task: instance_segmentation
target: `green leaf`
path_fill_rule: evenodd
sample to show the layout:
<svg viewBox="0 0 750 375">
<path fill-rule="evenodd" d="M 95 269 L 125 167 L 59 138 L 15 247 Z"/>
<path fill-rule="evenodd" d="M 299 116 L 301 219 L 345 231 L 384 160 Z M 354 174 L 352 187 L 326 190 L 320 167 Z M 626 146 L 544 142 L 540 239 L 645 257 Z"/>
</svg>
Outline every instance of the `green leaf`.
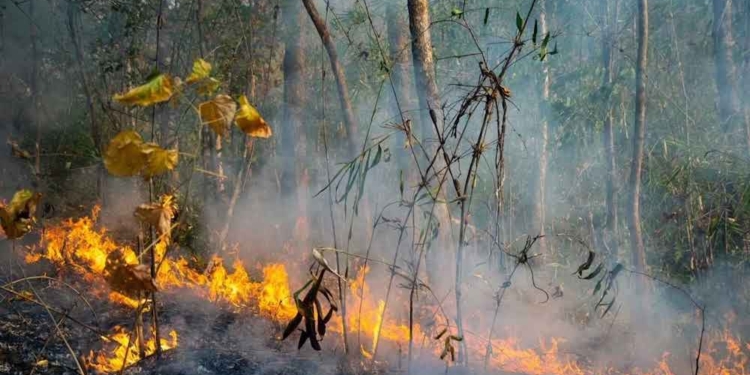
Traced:
<svg viewBox="0 0 750 375">
<path fill-rule="evenodd" d="M 521 33 L 523 29 L 524 20 L 523 19 L 520 14 L 520 13 L 517 12 L 516 17 L 516 25 L 519 33 Z"/>
<path fill-rule="evenodd" d="M 461 9 L 455 8 L 451 11 L 451 15 L 457 17 L 461 18 L 464 12 Z"/>
<path fill-rule="evenodd" d="M 484 21 L 483 20 L 484 25 L 487 25 L 489 17 L 490 12 L 490 8 L 486 8 L 485 10 Z"/>
<path fill-rule="evenodd" d="M 535 46 L 537 43 L 538 28 L 538 24 L 537 20 L 535 20 L 532 37 L 532 41 Z"/>
<path fill-rule="evenodd" d="M 603 263 L 600 263 L 596 269 L 591 273 L 588 275 L 584 277 L 579 276 L 580 279 L 586 280 L 590 280 L 594 278 L 602 271 L 603 267 Z"/>
</svg>

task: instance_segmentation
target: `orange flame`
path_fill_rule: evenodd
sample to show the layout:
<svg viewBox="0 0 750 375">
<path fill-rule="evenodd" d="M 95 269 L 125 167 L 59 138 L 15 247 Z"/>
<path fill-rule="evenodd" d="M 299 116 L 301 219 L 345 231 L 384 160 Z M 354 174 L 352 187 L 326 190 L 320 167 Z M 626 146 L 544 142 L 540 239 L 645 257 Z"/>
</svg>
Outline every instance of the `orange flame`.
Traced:
<svg viewBox="0 0 750 375">
<path fill-rule="evenodd" d="M 217 257 L 211 260 L 215 266 L 208 274 L 193 270 L 188 259 L 181 257 L 167 257 L 167 244 L 161 242 L 155 245 L 154 251 L 160 264 L 156 282 L 162 293 L 179 288 L 187 288 L 210 301 L 229 304 L 236 309 L 249 309 L 277 322 L 284 323 L 293 318 L 297 312 L 289 285 L 289 277 L 285 264 L 268 264 L 261 268 L 261 280 L 253 280 L 243 262 L 237 258 L 229 269 L 225 267 L 222 259 Z M 100 209 L 95 206 L 91 216 L 75 220 L 69 219 L 47 229 L 44 235 L 45 250 L 34 250 L 26 256 L 26 261 L 32 263 L 44 258 L 58 265 L 70 267 L 90 281 L 101 279 L 107 256 L 110 252 L 123 248 L 128 262 L 135 263 L 139 260 L 133 250 L 115 243 L 108 235 L 106 229 L 96 229 L 95 225 Z M 677 372 L 670 365 L 670 356 L 666 353 L 648 370 L 633 370 L 626 373 L 613 368 L 585 368 L 570 356 L 560 352 L 559 347 L 563 340 L 555 338 L 540 341 L 538 348 L 523 348 L 516 337 L 492 339 L 490 357 L 486 359 L 489 367 L 500 371 L 533 375 L 591 375 L 598 374 L 621 375 L 673 375 Z M 366 281 L 369 268 L 364 266 L 349 283 L 347 328 L 351 334 L 362 337 L 360 351 L 364 357 L 370 358 L 376 347 L 389 343 L 393 345 L 409 344 L 409 326 L 390 315 L 386 302 L 373 295 Z M 724 375 L 748 375 L 747 364 L 750 345 L 728 330 L 720 334 L 707 336 L 701 361 L 701 373 Z M 104 372 L 119 371 L 124 361 L 128 366 L 140 361 L 138 344 L 129 340 L 130 333 L 119 327 L 111 339 L 119 345 L 108 351 L 103 350 L 89 355 L 92 367 Z M 486 338 L 468 336 L 464 339 L 474 363 L 485 363 L 484 354 L 488 345 Z M 431 338 L 423 340 L 428 334 L 416 323 L 412 331 L 415 343 L 428 342 L 438 354 L 442 344 Z M 111 301 L 136 309 L 139 301 L 113 292 L 108 295 Z M 161 347 L 166 350 L 177 346 L 177 332 L 171 331 L 171 340 L 161 340 Z M 344 328 L 340 316 L 336 315 L 331 323 L 330 331 L 341 333 Z M 148 355 L 155 352 L 156 344 L 152 339 L 145 344 L 144 352 Z M 389 304 L 400 304 L 396 297 L 392 297 Z M 125 362 L 125 351 L 129 356 Z"/>
<path fill-rule="evenodd" d="M 118 345 L 109 352 L 103 350 L 98 353 L 91 352 L 86 359 L 91 367 L 102 372 L 114 372 L 118 371 L 122 368 L 131 366 L 141 360 L 139 344 L 132 334 L 122 327 L 115 327 L 116 333 L 109 337 L 102 337 L 106 341 L 113 341 Z M 169 334 L 170 340 L 162 338 L 159 343 L 163 351 L 177 347 L 178 343 L 178 335 L 176 331 L 172 330 Z M 156 352 L 156 346 L 155 339 L 152 338 L 144 343 L 143 351 L 147 357 Z"/>
</svg>

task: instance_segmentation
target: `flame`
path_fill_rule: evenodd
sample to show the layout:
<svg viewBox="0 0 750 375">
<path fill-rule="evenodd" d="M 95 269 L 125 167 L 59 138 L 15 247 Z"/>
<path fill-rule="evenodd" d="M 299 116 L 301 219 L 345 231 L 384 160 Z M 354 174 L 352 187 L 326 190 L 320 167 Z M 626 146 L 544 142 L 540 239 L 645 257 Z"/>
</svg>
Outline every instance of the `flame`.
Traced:
<svg viewBox="0 0 750 375">
<path fill-rule="evenodd" d="M 188 289 L 211 302 L 226 304 L 239 311 L 251 310 L 278 323 L 285 323 L 294 317 L 297 312 L 289 285 L 289 277 L 286 266 L 280 263 L 269 263 L 257 269 L 258 279 L 252 279 L 250 271 L 241 260 L 235 259 L 228 268 L 221 257 L 211 259 L 213 266 L 209 273 L 196 271 L 188 258 L 167 256 L 168 244 L 161 242 L 155 245 L 154 252 L 160 265 L 156 281 L 161 293 L 168 293 L 179 288 Z M 684 366 L 684 359 L 674 359 L 666 352 L 648 369 L 635 369 L 625 372 L 605 366 L 583 366 L 573 357 L 558 350 L 564 340 L 559 338 L 542 339 L 535 348 L 523 348 L 518 337 L 509 336 L 493 339 L 489 346 L 491 350 L 489 358 L 484 358 L 488 344 L 487 339 L 476 336 L 463 337 L 474 364 L 487 362 L 488 367 L 503 372 L 533 375 L 672 375 L 685 372 L 672 367 L 675 363 Z M 89 217 L 69 219 L 47 229 L 43 239 L 46 245 L 33 249 L 26 257 L 27 262 L 32 263 L 44 258 L 60 266 L 69 267 L 92 283 L 101 282 L 107 254 L 122 248 L 128 262 L 138 263 L 137 256 L 131 248 L 117 244 L 105 230 L 95 228 L 100 209 L 96 206 Z M 366 280 L 370 267 L 361 267 L 349 284 L 347 329 L 360 345 L 360 352 L 364 358 L 372 358 L 377 346 L 406 346 L 410 336 L 409 326 L 392 313 L 391 305 L 407 306 L 393 295 L 387 303 L 373 294 Z M 707 335 L 701 358 L 701 373 L 723 375 L 748 375 L 747 367 L 750 345 L 726 327 L 722 333 Z M 123 364 L 129 366 L 140 361 L 138 343 L 129 341 L 130 333 L 118 327 L 110 339 L 116 343 L 117 347 L 90 354 L 88 358 L 94 368 L 103 372 L 119 371 Z M 412 331 L 414 344 L 432 346 L 431 351 L 440 353 L 442 344 L 428 335 L 419 324 L 414 324 Z M 111 291 L 108 296 L 111 301 L 135 309 L 139 304 L 138 300 Z M 177 331 L 171 331 L 171 340 L 162 339 L 160 344 L 163 350 L 177 347 Z M 344 331 L 340 315 L 335 315 L 330 325 L 330 331 L 340 333 Z M 145 343 L 144 353 L 149 355 L 155 352 L 156 344 L 152 338 Z M 730 322 L 735 318 L 728 316 L 726 321 Z"/>
<path fill-rule="evenodd" d="M 115 327 L 115 333 L 109 337 L 102 337 L 106 341 L 113 341 L 118 345 L 109 352 L 103 350 L 97 353 L 90 352 L 87 361 L 92 368 L 102 372 L 114 372 L 118 371 L 122 368 L 131 366 L 141 360 L 139 344 L 132 334 L 122 327 Z M 160 341 L 161 350 L 165 351 L 177 347 L 178 343 L 178 333 L 173 330 L 169 332 L 170 340 L 163 338 Z M 143 351 L 146 357 L 156 353 L 156 344 L 153 337 L 144 343 Z"/>
</svg>

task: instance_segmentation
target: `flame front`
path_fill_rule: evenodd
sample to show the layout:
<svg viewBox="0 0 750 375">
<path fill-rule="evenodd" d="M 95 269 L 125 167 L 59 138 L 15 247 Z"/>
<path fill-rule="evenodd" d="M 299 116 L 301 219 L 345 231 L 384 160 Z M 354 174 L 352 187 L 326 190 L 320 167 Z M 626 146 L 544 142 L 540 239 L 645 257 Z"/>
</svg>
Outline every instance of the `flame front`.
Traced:
<svg viewBox="0 0 750 375">
<path fill-rule="evenodd" d="M 239 311 L 249 310 L 282 324 L 293 318 L 297 312 L 289 285 L 289 276 L 285 264 L 271 263 L 262 267 L 260 280 L 253 280 L 243 262 L 237 259 L 228 270 L 219 256 L 212 259 L 213 269 L 206 274 L 193 270 L 188 259 L 181 257 L 167 257 L 167 244 L 158 242 L 154 250 L 160 265 L 156 281 L 160 291 L 168 293 L 179 288 L 189 289 L 211 302 L 226 304 Z M 514 336 L 492 339 L 490 356 L 485 359 L 488 343 L 486 339 L 476 336 L 464 337 L 473 364 L 486 364 L 490 368 L 505 372 L 532 375 L 593 375 L 598 374 L 621 375 L 673 375 L 677 373 L 669 364 L 678 362 L 666 353 L 655 361 L 652 369 L 623 372 L 615 368 L 582 366 L 576 359 L 561 352 L 558 347 L 564 340 L 554 338 L 541 341 L 537 348 L 523 348 Z M 95 207 L 91 216 L 75 220 L 70 219 L 48 229 L 44 234 L 45 251 L 28 253 L 26 261 L 32 263 L 44 258 L 58 265 L 71 268 L 94 284 L 101 283 L 107 257 L 113 250 L 122 249 L 128 263 L 135 263 L 139 260 L 132 249 L 117 244 L 108 236 L 106 229 L 95 229 L 99 208 Z M 354 279 L 349 281 L 347 328 L 351 337 L 356 339 L 364 357 L 372 357 L 378 346 L 407 347 L 410 338 L 409 325 L 389 315 L 391 305 L 409 306 L 392 295 L 388 302 L 374 296 L 365 280 L 370 268 L 362 266 Z M 701 359 L 701 373 L 714 375 L 748 375 L 746 368 L 750 345 L 727 329 L 719 335 L 707 335 Z M 89 355 L 88 360 L 93 368 L 103 372 L 114 372 L 138 362 L 141 358 L 138 344 L 125 329 L 118 327 L 108 340 L 117 345 Z M 427 354 L 442 351 L 441 344 L 415 322 L 412 328 L 412 335 L 415 345 L 421 348 L 427 345 Z M 111 291 L 109 300 L 134 309 L 140 304 L 138 300 Z M 170 331 L 170 340 L 162 339 L 160 345 L 164 351 L 177 346 L 177 331 Z M 340 316 L 336 315 L 330 325 L 330 331 L 341 333 L 344 328 Z M 143 345 L 145 356 L 155 352 L 156 344 L 152 338 Z"/>
<path fill-rule="evenodd" d="M 115 333 L 109 337 L 104 337 L 104 341 L 114 341 L 117 345 L 114 349 L 108 352 L 103 350 L 97 353 L 91 352 L 86 359 L 90 366 L 95 369 L 102 372 L 116 372 L 124 367 L 126 368 L 136 363 L 142 359 L 140 355 L 141 349 L 137 341 L 133 335 L 125 329 L 121 327 L 115 327 Z M 178 333 L 173 330 L 169 332 L 170 340 L 162 338 L 159 343 L 163 351 L 177 347 L 178 343 Z M 155 339 L 152 338 L 144 343 L 143 352 L 145 356 L 150 356 L 156 352 L 156 346 Z"/>
</svg>

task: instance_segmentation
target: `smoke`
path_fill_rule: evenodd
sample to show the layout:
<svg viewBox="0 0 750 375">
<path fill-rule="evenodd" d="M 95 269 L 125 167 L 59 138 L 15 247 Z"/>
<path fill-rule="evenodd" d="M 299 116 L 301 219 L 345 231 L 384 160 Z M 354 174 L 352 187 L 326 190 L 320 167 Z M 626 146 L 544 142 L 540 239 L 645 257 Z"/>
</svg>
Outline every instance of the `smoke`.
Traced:
<svg viewBox="0 0 750 375">
<path fill-rule="evenodd" d="M 524 58 L 513 65 L 505 83 L 512 93 L 505 153 L 506 166 L 501 238 L 487 239 L 493 222 L 493 160 L 480 162 L 475 203 L 471 206 L 472 231 L 461 269 L 465 332 L 479 343 L 488 336 L 518 338 L 520 348 L 539 347 L 541 338 L 562 337 L 561 350 L 580 360 L 622 368 L 652 368 L 667 350 L 677 367 L 690 365 L 698 332 L 695 308 L 680 291 L 656 281 L 649 302 L 631 287 L 639 275 L 623 273 L 617 282 L 616 302 L 604 318 L 592 290 L 596 283 L 570 275 L 586 256 L 586 249 L 569 238 L 580 238 L 598 254 L 597 263 L 630 263 L 625 218 L 633 109 L 632 86 L 634 49 L 631 4 L 621 4 L 615 53 L 617 63 L 616 86 L 609 97 L 601 90 L 601 2 L 547 4 L 556 54 L 542 62 L 527 39 Z M 369 250 L 370 273 L 366 276 L 374 298 L 385 300 L 391 284 L 386 317 L 406 323 L 410 314 L 408 279 L 392 275 L 391 266 L 408 275 L 417 267 L 416 241 L 426 220 L 426 206 L 407 219 L 408 201 L 419 184 L 410 153 L 393 133 L 392 125 L 401 123 L 379 49 L 388 54 L 387 11 L 390 6 L 406 17 L 405 1 L 369 1 L 377 42 L 362 3 L 317 1 L 318 10 L 327 17 L 344 63 L 360 128 L 359 140 L 369 147 L 388 135 L 380 164 L 368 171 L 360 194 L 359 179 L 346 195 L 347 178 L 324 189 L 350 159 L 345 156 L 338 94 L 327 60 L 306 14 L 300 45 L 307 60 L 304 84 L 307 94 L 300 124 L 290 122 L 288 113 L 301 111 L 288 103 L 283 91 L 283 43 L 289 42 L 292 19 L 284 6 L 275 31 L 270 22 L 260 27 L 256 53 L 271 59 L 252 66 L 268 81 L 258 85 L 257 102 L 276 132 L 272 140 L 255 140 L 246 186 L 235 207 L 227 243 L 238 244 L 238 256 L 250 264 L 283 261 L 289 269 L 293 290 L 306 282 L 312 247 L 338 247 L 338 263 L 353 279 Z M 720 329 L 726 321 L 725 312 L 746 313 L 747 266 L 734 264 L 732 254 L 717 255 L 702 273 L 686 259 L 715 249 L 705 224 L 702 241 L 688 240 L 702 249 L 688 251 L 678 224 L 669 222 L 674 237 L 661 237 L 664 212 L 686 215 L 685 204 L 719 206 L 730 199 L 718 194 L 697 195 L 674 186 L 700 179 L 712 188 L 728 180 L 710 173 L 730 175 L 737 186 L 745 173 L 743 165 L 729 162 L 713 169 L 704 152 L 718 146 L 699 124 L 715 127 L 714 105 L 703 103 L 714 74 L 708 30 L 710 20 L 668 19 L 669 13 L 708 11 L 706 4 L 680 0 L 667 10 L 655 9 L 655 18 L 669 21 L 653 27 L 652 37 L 660 43 L 677 37 L 676 47 L 666 52 L 657 46 L 648 73 L 650 91 L 648 143 L 654 151 L 649 157 L 647 185 L 643 198 L 651 271 L 684 288 L 707 309 L 709 330 Z M 84 138 L 87 118 L 75 72 L 60 10 L 41 2 L 34 24 L 39 26 L 39 100 L 44 110 L 29 109 L 29 21 L 17 7 L 5 9 L 0 101 L 1 140 L 24 136 L 24 147 L 32 146 L 35 131 L 30 124 L 40 124 L 45 152 L 65 154 L 76 149 L 62 134 L 72 132 Z M 482 56 L 495 68 L 511 47 L 516 11 L 525 16 L 527 1 L 487 8 L 483 3 L 470 1 L 461 20 L 451 13 L 461 2 L 431 4 L 436 75 L 448 119 L 455 115 L 459 101 L 476 82 Z M 438 238 L 428 249 L 418 275 L 427 287 L 418 292 L 413 308 L 428 341 L 446 321 L 436 306 L 442 306 L 450 326 L 455 327 L 455 279 L 459 213 L 454 202 L 444 205 L 452 220 L 439 228 Z M 526 235 L 536 236 L 533 212 L 538 188 L 541 68 L 545 63 L 550 68 L 549 161 L 545 198 L 548 252 L 532 247 L 529 254 L 539 256 L 517 269 L 504 289 L 517 260 L 501 251 L 518 254 Z M 144 183 L 109 178 L 102 187 L 102 224 L 131 240 L 138 230 L 131 209 L 149 198 Z M 602 243 L 606 170 L 601 139 L 603 108 L 614 108 L 616 121 L 617 193 L 620 212 L 618 252 Z M 97 172 L 89 168 L 96 155 L 44 159 L 45 167 L 71 162 L 56 186 L 44 187 L 65 206 L 91 202 Z M 232 343 L 241 351 L 273 346 L 267 332 L 279 328 L 244 317 L 231 323 L 217 345 Z M 180 177 L 195 173 L 193 189 L 196 210 L 212 239 L 225 224 L 228 200 L 204 201 L 203 188 L 212 178 L 184 168 Z M 172 303 L 200 311 L 174 315 L 170 321 L 191 342 L 216 334 L 208 326 L 196 331 L 189 314 L 217 317 L 222 313 L 209 304 L 194 304 L 187 292 Z M 32 183 L 27 162 L 10 157 L 8 146 L 0 146 L 2 175 L 18 177 L 0 181 L 3 198 Z M 415 128 L 427 126 L 424 103 L 418 103 L 413 88 L 406 89 L 413 97 L 399 98 L 405 118 L 413 120 Z M 182 1 L 170 2 L 163 44 L 177 44 Z M 102 53 L 101 64 L 123 56 L 124 45 L 111 52 L 92 35 L 85 36 L 91 65 L 96 51 Z M 667 167 L 705 169 L 706 178 L 674 174 L 675 183 L 659 184 Z M 307 139 L 304 155 L 293 156 L 297 144 L 284 144 L 278 139 L 288 128 Z M 184 70 L 198 53 L 186 47 L 169 60 L 174 71 Z M 280 193 L 289 162 L 295 165 L 296 191 Z M 223 162 L 228 197 L 240 162 Z M 385 343 L 382 354 L 393 361 L 404 356 L 405 348 Z M 104 80 L 136 81 L 137 71 L 106 73 Z M 419 365 L 440 366 L 435 354 L 423 349 L 418 356 Z M 230 48 L 210 45 L 215 61 L 233 54 Z M 475 139 L 481 115 L 470 118 L 466 138 Z M 223 26 L 209 32 L 217 43 L 231 39 Z M 151 56 L 134 56 L 132 65 L 145 71 Z M 99 30 L 94 17 L 84 18 L 84 30 Z M 129 35 L 113 20 L 114 40 Z M 270 350 L 257 355 L 272 364 L 278 353 Z M 229 75 L 240 76 L 245 68 L 223 67 Z M 189 250 L 207 255 L 217 250 L 206 246 Z M 265 11 L 262 4 L 244 2 L 238 12 L 256 6 Z M 675 268 L 690 276 L 673 281 Z M 476 35 L 472 36 L 460 25 L 464 19 Z M 108 84 L 96 82 L 98 89 L 115 90 Z M 327 252 L 329 264 L 338 264 L 334 254 Z M 740 101 L 748 102 L 747 93 L 739 89 Z M 187 128 L 181 126 L 179 135 L 189 139 Z M 697 214 L 717 218 L 704 208 Z M 422 140 L 430 147 L 437 143 L 434 138 Z M 146 42 L 154 36 L 134 33 Z M 298 354 L 282 347 L 289 359 Z M 229 140 L 232 152 L 241 141 Z M 747 332 L 747 323 L 740 322 L 740 332 Z M 347 314 L 358 313 L 352 305 Z"/>
</svg>

